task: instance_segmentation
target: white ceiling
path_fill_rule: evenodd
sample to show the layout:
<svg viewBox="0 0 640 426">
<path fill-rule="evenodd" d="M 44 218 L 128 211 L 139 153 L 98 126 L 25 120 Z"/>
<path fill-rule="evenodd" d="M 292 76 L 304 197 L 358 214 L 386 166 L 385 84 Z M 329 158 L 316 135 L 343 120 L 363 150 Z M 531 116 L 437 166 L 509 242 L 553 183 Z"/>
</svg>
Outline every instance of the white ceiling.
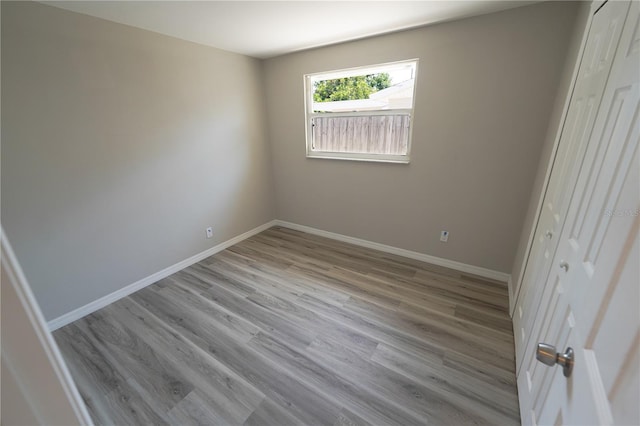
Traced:
<svg viewBox="0 0 640 426">
<path fill-rule="evenodd" d="M 489 13 L 534 3 L 537 1 L 488 0 L 462 1 L 304 1 L 291 1 L 47 1 L 43 3 L 69 10 L 137 27 L 205 45 L 260 58 L 267 58 L 291 52 L 429 24 Z"/>
</svg>

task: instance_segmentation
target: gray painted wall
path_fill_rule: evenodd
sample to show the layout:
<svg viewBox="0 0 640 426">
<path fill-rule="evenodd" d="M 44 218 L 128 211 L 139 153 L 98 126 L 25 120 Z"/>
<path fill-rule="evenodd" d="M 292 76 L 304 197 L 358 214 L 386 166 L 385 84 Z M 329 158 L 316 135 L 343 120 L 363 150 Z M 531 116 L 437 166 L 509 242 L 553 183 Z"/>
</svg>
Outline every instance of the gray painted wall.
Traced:
<svg viewBox="0 0 640 426">
<path fill-rule="evenodd" d="M 527 208 L 544 141 L 559 84 L 578 6 L 573 3 L 547 3 L 279 57 L 262 61 L 39 4 L 2 2 L 2 222 L 48 321 L 272 219 L 276 218 L 509 273 L 514 259 Z M 421 59 L 411 165 L 365 163 L 305 158 L 302 74 L 417 57 Z M 448 244 L 438 242 L 440 229 L 452 232 Z M 214 239 L 205 240 L 204 227 L 214 226 Z"/>
<path fill-rule="evenodd" d="M 261 61 L 40 4 L 2 2 L 2 222 L 35 294 L 48 321 L 274 218 L 274 197 L 265 121 Z M 214 226 L 214 239 L 205 239 L 205 226 Z"/>
<path fill-rule="evenodd" d="M 277 201 L 277 217 L 284 220 L 504 272 L 511 271 L 541 152 L 567 52 L 578 7 L 576 3 L 550 2 L 358 41 L 281 56 L 265 61 L 268 121 Z M 303 74 L 400 60 L 420 58 L 410 165 L 370 163 L 305 158 Z M 439 243 L 439 232 L 446 229 L 450 232 L 449 243 Z"/>
</svg>

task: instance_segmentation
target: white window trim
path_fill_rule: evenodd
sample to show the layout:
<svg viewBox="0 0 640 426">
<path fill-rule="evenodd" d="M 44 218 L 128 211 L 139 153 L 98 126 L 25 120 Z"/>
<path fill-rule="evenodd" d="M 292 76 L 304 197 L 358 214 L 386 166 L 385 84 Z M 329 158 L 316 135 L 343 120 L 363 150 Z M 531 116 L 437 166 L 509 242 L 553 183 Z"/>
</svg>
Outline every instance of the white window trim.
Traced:
<svg viewBox="0 0 640 426">
<path fill-rule="evenodd" d="M 330 71 L 305 74 L 303 78 L 304 88 L 306 158 L 313 158 L 373 162 L 395 163 L 406 164 L 410 162 L 413 135 L 415 104 L 419 60 L 415 58 L 401 61 Z M 321 76 L 325 79 L 334 79 L 353 75 L 356 70 L 360 75 L 383 72 L 395 66 L 400 67 L 405 66 L 410 63 L 415 63 L 415 76 L 413 88 L 412 107 L 408 109 L 377 110 L 356 112 L 322 113 L 315 113 L 311 110 L 313 106 L 313 89 L 312 78 Z M 312 120 L 316 117 L 339 117 L 358 116 L 391 115 L 408 115 L 410 121 L 406 155 L 373 154 L 318 151 L 313 150 L 312 143 Z"/>
</svg>

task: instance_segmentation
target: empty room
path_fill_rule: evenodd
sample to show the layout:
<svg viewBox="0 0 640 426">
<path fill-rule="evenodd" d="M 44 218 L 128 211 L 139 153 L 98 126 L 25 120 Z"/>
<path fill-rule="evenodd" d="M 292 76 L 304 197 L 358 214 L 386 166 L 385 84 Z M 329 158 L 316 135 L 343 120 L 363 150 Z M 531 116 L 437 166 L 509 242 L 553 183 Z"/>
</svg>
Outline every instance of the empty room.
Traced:
<svg viewBox="0 0 640 426">
<path fill-rule="evenodd" d="M 1 65 L 1 396 L 1 425 L 230 425 L 283 426 L 324 425 L 640 425 L 640 1 L 306 1 L 0 1 Z"/>
</svg>

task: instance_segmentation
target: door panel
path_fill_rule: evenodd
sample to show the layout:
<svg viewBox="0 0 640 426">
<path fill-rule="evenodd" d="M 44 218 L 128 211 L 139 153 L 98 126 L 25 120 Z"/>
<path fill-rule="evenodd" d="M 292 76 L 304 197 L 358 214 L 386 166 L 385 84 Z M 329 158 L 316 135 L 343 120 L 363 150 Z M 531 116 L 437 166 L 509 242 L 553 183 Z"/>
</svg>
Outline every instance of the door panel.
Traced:
<svg viewBox="0 0 640 426">
<path fill-rule="evenodd" d="M 565 224 L 544 289 L 548 303 L 541 306 L 540 328 L 524 357 L 518 378 L 523 424 L 553 424 L 559 420 L 564 424 L 640 424 L 639 406 L 638 347 L 640 340 L 640 277 L 638 248 L 640 220 L 640 156 L 638 149 L 640 138 L 640 51 L 639 47 L 640 3 L 634 2 L 630 8 L 577 181 Z M 550 368 L 536 361 L 533 346 L 539 341 L 556 345 L 557 351 L 562 352 L 569 346 L 575 350 L 575 364 L 572 376 L 566 379 L 559 368 Z"/>
<path fill-rule="evenodd" d="M 538 223 L 534 240 L 523 278 L 520 292 L 514 314 L 514 334 L 516 341 L 516 365 L 518 373 L 522 365 L 524 354 L 531 350 L 537 330 L 536 318 L 542 316 L 537 307 L 548 305 L 553 292 L 543 286 L 551 267 L 551 262 L 555 254 L 582 161 L 613 61 L 629 6 L 629 2 L 609 2 L 602 7 L 593 19 L 558 148 Z"/>
</svg>

